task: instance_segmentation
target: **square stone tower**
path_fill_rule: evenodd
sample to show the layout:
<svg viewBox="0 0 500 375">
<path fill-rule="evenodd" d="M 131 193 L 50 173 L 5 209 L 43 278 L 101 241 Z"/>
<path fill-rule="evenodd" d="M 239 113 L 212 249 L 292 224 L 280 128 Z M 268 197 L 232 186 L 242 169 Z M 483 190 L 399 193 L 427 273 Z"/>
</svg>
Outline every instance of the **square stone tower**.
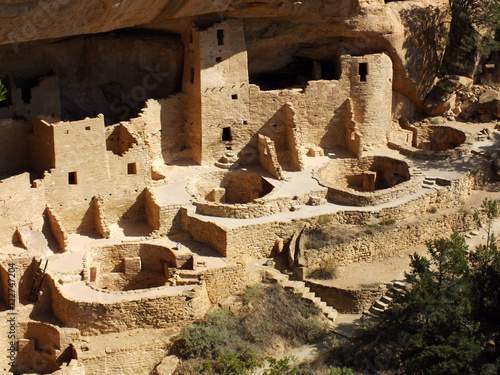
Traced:
<svg viewBox="0 0 500 375">
<path fill-rule="evenodd" d="M 191 149 L 193 160 L 200 164 L 206 164 L 213 163 L 226 153 L 232 151 L 237 152 L 243 148 L 245 141 L 250 137 L 244 136 L 249 119 L 249 86 L 248 65 L 243 23 L 237 20 L 227 20 L 205 28 L 192 26 L 185 32 L 183 39 L 185 46 L 185 62 L 183 80 L 183 90 L 185 97 L 185 145 Z"/>
</svg>

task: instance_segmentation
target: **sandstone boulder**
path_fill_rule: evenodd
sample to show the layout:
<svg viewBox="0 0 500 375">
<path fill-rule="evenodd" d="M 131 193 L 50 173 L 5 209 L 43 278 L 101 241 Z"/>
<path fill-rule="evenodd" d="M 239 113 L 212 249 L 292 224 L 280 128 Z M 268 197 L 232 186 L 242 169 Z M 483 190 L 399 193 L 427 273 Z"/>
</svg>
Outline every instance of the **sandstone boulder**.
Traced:
<svg viewBox="0 0 500 375">
<path fill-rule="evenodd" d="M 500 92 L 494 89 L 490 89 L 480 96 L 479 101 L 479 111 L 483 111 L 486 113 L 490 113 L 500 119 Z"/>
<path fill-rule="evenodd" d="M 163 360 L 156 368 L 153 373 L 155 375 L 172 375 L 174 372 L 179 362 L 179 358 L 175 356 L 168 356 L 163 359 Z"/>
<path fill-rule="evenodd" d="M 432 115 L 437 116 L 453 114 L 456 115 L 461 111 L 455 107 L 457 107 L 457 93 L 468 89 L 473 85 L 473 79 L 466 77 L 452 75 L 454 76 L 446 76 L 439 80 L 425 99 L 424 104 L 427 112 Z"/>
</svg>

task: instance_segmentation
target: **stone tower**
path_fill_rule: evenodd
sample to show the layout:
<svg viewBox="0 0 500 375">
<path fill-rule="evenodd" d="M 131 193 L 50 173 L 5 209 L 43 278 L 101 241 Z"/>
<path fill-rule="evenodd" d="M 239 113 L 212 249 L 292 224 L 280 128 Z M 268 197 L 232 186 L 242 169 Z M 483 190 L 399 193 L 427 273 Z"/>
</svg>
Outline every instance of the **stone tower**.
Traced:
<svg viewBox="0 0 500 375">
<path fill-rule="evenodd" d="M 193 160 L 200 164 L 208 164 L 213 162 L 229 151 L 233 150 L 237 152 L 243 147 L 245 130 L 249 120 L 249 88 L 248 65 L 243 23 L 236 20 L 227 20 L 206 28 L 190 27 L 183 36 L 185 47 L 185 57 L 183 81 L 183 90 L 185 97 L 185 145 L 191 149 Z"/>
<path fill-rule="evenodd" d="M 392 83 L 393 73 L 392 62 L 389 56 L 382 53 L 362 56 L 343 55 L 341 59 L 342 65 L 342 78 L 350 80 L 351 89 L 348 110 L 347 132 L 346 136 L 348 148 L 358 156 L 364 151 L 374 147 L 386 145 L 391 128 L 392 106 Z"/>
</svg>

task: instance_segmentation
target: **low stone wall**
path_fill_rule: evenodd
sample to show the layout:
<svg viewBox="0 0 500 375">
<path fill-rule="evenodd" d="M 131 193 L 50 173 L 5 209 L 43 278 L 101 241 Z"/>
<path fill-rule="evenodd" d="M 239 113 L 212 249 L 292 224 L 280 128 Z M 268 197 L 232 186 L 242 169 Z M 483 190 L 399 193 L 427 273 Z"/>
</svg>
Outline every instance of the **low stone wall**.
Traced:
<svg viewBox="0 0 500 375">
<path fill-rule="evenodd" d="M 463 157 L 470 153 L 470 150 L 472 146 L 472 142 L 467 141 L 463 144 L 453 149 L 443 151 L 439 151 L 421 150 L 417 148 L 400 144 L 395 142 L 389 142 L 387 147 L 398 151 L 402 154 L 410 157 L 415 159 L 426 160 L 441 160 L 458 159 Z"/>
<path fill-rule="evenodd" d="M 153 297 L 141 297 L 140 293 L 133 296 L 127 295 L 115 302 L 106 302 L 106 293 L 101 293 L 101 300 L 89 302 L 64 295 L 59 286 L 48 274 L 46 278 L 50 286 L 52 301 L 52 307 L 55 315 L 64 324 L 69 327 L 78 328 L 83 335 L 93 335 L 120 331 L 138 328 L 160 328 L 181 327 L 203 316 L 211 305 L 205 285 L 200 285 L 178 295 L 163 295 L 159 292 L 164 288 L 152 288 L 158 290 L 158 294 Z"/>
<path fill-rule="evenodd" d="M 416 178 L 413 176 L 412 169 L 405 161 L 381 156 L 372 156 L 359 159 L 345 159 L 333 160 L 314 173 L 314 177 L 319 184 L 328 188 L 327 198 L 332 201 L 339 204 L 355 206 L 367 206 L 381 204 L 389 202 L 417 192 L 422 186 L 423 178 Z M 404 177 L 407 180 L 389 188 L 372 191 L 363 192 L 349 187 L 350 183 L 361 184 L 361 175 L 363 172 L 377 170 L 380 166 L 383 171 L 387 171 L 390 175 L 391 180 L 394 173 Z"/>
<path fill-rule="evenodd" d="M 202 220 L 192 215 L 189 215 L 187 209 L 181 207 L 181 221 L 183 230 L 191 234 L 193 240 L 207 244 L 216 250 L 223 256 L 227 256 L 228 245 L 227 234 L 227 228 L 213 222 Z"/>
<path fill-rule="evenodd" d="M 222 268 L 208 270 L 204 274 L 201 280 L 205 280 L 209 299 L 214 305 L 222 302 L 231 295 L 240 293 L 249 281 L 245 267 L 241 265 L 237 265 L 235 266 L 230 266 Z"/>
<path fill-rule="evenodd" d="M 295 197 L 286 197 L 274 199 L 257 199 L 255 203 L 241 204 L 230 204 L 206 202 L 195 202 L 197 209 L 197 213 L 208 216 L 224 217 L 242 219 L 256 218 L 268 216 L 280 212 L 290 210 L 295 205 L 309 204 L 312 196 L 325 198 L 327 190 L 325 188 L 324 190 L 314 191 L 304 195 Z"/>
<path fill-rule="evenodd" d="M 46 214 L 50 224 L 51 231 L 57 242 L 61 251 L 66 251 L 69 244 L 69 240 L 68 233 L 62 222 L 58 216 L 51 207 L 52 206 L 47 205 L 46 210 Z"/>
<path fill-rule="evenodd" d="M 424 244 L 428 241 L 442 237 L 451 235 L 454 229 L 461 231 L 476 229 L 476 223 L 472 216 L 461 213 L 450 215 L 442 215 L 424 222 L 403 227 L 397 225 L 393 228 L 386 229 L 372 235 L 367 234 L 352 241 L 332 247 L 317 249 L 305 249 L 303 258 L 306 262 L 306 267 L 314 268 L 332 258 L 339 265 L 357 262 L 368 262 L 373 260 L 386 258 L 395 254 L 402 249 Z"/>
<path fill-rule="evenodd" d="M 349 289 L 326 285 L 316 280 L 306 280 L 306 286 L 310 288 L 314 293 L 330 306 L 331 306 L 341 313 L 350 314 L 358 314 L 367 311 L 373 303 L 381 298 L 385 294 L 388 289 L 386 285 L 375 286 L 371 288 Z"/>
<path fill-rule="evenodd" d="M 415 193 L 421 189 L 423 180 L 422 178 L 415 179 L 399 184 L 394 187 L 373 192 L 360 192 L 353 189 L 334 187 L 328 187 L 328 193 L 327 198 L 332 201 L 339 204 L 358 206 L 368 206 L 381 204 L 393 201 L 395 200 Z"/>
</svg>

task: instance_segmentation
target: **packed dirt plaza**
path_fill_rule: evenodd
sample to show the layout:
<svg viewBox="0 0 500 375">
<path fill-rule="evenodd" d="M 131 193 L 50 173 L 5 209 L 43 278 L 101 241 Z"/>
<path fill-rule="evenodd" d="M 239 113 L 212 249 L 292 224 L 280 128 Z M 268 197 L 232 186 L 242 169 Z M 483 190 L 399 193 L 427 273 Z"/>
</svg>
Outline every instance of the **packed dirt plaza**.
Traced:
<svg viewBox="0 0 500 375">
<path fill-rule="evenodd" d="M 426 88 L 411 86 L 398 50 L 354 38 L 324 46 L 308 45 L 297 60 L 281 69 L 255 69 L 255 50 L 268 50 L 256 60 L 272 59 L 265 40 L 279 34 L 279 25 L 257 34 L 260 25 L 245 18 L 291 17 L 292 11 L 313 5 L 295 2 L 268 11 L 247 5 L 218 12 L 191 1 L 183 8 L 170 9 L 165 18 L 146 17 L 144 7 L 123 10 L 109 31 L 152 22 L 151 29 L 143 34 L 109 34 L 101 26 L 86 24 L 76 34 L 64 23 L 58 31 L 39 30 L 36 38 L 27 37 L 14 47 L 4 42 L 0 75 L 8 91 L 6 100 L 0 103 L 0 353 L 0 373 L 73 374 L 172 374 L 179 360 L 169 352 L 176 333 L 217 306 L 227 306 L 247 285 L 269 278 L 317 304 L 334 332 L 348 337 L 353 320 L 370 311 L 375 315 L 384 311 L 387 291 L 399 285 L 408 266 L 408 255 L 424 249 L 427 241 L 451 234 L 456 229 L 466 234 L 472 247 L 485 236 L 473 217 L 485 197 L 500 198 L 497 119 L 500 114 L 500 94 L 495 85 L 499 73 L 491 66 L 480 86 L 467 77 L 451 77 L 457 92 L 442 102 L 424 103 L 419 97 Z M 61 67 L 73 61 L 76 42 L 55 38 L 97 32 L 86 41 L 88 70 L 99 52 L 124 56 L 127 42 L 145 61 L 121 62 L 140 65 L 144 74 L 136 86 L 127 86 L 105 75 L 123 68 L 116 56 L 97 63 L 95 71 L 76 72 Z M 358 5 L 367 12 L 383 9 L 404 26 L 403 13 L 428 9 L 429 5 L 360 1 Z M 1 17 L 28 17 L 35 10 L 21 7 L 16 0 L 0 6 Z M 125 91 L 144 96 L 139 108 L 122 98 L 105 111 L 98 106 Z M 75 87 L 84 74 L 104 76 L 103 82 L 80 94 Z M 335 266 L 336 278 L 327 281 L 314 278 L 314 272 L 329 264 Z M 327 0 L 320 9 L 333 18 L 358 18 L 354 8 L 339 16 Z M 112 15 L 126 2 L 105 0 L 104 14 Z M 164 40 L 151 34 L 165 22 L 173 23 Z M 175 70 L 149 68 L 163 59 Z M 58 19 L 71 10 L 63 7 L 52 16 Z M 27 61 L 30 50 L 40 61 Z M 346 30 L 336 30 L 332 34 L 338 39 Z M 153 1 L 151 13 L 163 2 Z M 133 12 L 141 22 L 126 18 Z"/>
</svg>

